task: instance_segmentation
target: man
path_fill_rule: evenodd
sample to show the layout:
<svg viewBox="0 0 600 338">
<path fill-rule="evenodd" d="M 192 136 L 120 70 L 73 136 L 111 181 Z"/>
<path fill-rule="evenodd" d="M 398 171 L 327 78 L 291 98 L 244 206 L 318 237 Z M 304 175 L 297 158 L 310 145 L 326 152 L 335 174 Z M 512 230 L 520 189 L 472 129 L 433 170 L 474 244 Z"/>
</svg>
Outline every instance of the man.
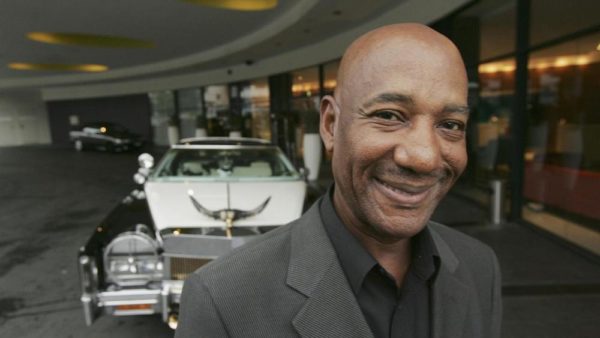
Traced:
<svg viewBox="0 0 600 338">
<path fill-rule="evenodd" d="M 449 40 L 424 25 L 398 24 L 377 29 L 359 38 L 345 51 L 338 74 L 338 85 L 334 95 L 322 98 L 320 132 L 327 152 L 331 155 L 334 187 L 297 221 L 278 229 L 201 269 L 186 281 L 182 297 L 178 337 L 498 337 L 501 315 L 500 278 L 496 257 L 489 248 L 473 239 L 428 220 L 436 207 L 466 166 L 465 131 L 468 117 L 466 73 L 459 52 Z"/>
</svg>

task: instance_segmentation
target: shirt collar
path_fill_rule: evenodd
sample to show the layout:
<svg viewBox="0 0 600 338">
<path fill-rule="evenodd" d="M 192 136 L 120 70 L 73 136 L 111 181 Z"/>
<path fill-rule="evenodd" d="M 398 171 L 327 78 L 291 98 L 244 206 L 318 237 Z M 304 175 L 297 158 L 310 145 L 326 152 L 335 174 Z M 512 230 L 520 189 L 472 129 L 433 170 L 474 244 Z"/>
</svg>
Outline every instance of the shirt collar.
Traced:
<svg viewBox="0 0 600 338">
<path fill-rule="evenodd" d="M 346 275 L 354 294 L 358 294 L 367 273 L 378 265 L 377 261 L 372 257 L 359 241 L 346 227 L 338 215 L 333 205 L 332 199 L 333 197 L 334 185 L 332 185 L 320 202 L 320 214 L 326 231 L 336 252 L 342 268 Z M 439 255 L 427 227 L 412 238 L 412 257 L 411 268 L 420 279 L 427 280 L 433 277 L 439 265 Z"/>
</svg>

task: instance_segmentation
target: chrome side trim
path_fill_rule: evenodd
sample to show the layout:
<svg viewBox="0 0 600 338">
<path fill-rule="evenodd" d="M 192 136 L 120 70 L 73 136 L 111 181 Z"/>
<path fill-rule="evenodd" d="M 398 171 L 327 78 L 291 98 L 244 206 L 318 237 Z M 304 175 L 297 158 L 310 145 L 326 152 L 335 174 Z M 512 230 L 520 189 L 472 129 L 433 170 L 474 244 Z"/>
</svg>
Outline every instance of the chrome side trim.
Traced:
<svg viewBox="0 0 600 338">
<path fill-rule="evenodd" d="M 170 290 L 170 286 L 166 285 L 168 286 L 163 287 L 163 290 L 161 291 L 162 305 L 162 318 L 164 322 L 168 322 L 169 312 L 170 314 L 169 298 Z"/>
<path fill-rule="evenodd" d="M 78 259 L 78 267 L 81 291 L 82 293 L 81 299 L 86 325 L 90 327 L 96 318 L 97 310 L 97 305 L 94 296 L 97 292 L 98 280 L 98 273 L 94 258 L 81 254 Z"/>
<path fill-rule="evenodd" d="M 81 298 L 86 326 L 91 326 L 94 321 L 95 317 L 95 311 L 93 301 L 91 296 L 86 294 L 84 294 Z"/>
</svg>

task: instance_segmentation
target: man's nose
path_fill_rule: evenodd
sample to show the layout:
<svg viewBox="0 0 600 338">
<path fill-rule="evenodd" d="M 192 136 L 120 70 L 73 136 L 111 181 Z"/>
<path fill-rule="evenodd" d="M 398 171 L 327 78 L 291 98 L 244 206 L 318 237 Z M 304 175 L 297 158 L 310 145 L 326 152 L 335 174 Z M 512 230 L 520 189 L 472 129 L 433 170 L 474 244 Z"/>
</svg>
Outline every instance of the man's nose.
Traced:
<svg viewBox="0 0 600 338">
<path fill-rule="evenodd" d="M 405 129 L 403 134 L 398 136 L 398 141 L 394 151 L 394 160 L 398 166 L 409 168 L 418 173 L 425 174 L 432 174 L 440 170 L 442 161 L 441 146 L 439 138 L 436 134 L 435 128 L 431 126 L 415 126 Z"/>
</svg>

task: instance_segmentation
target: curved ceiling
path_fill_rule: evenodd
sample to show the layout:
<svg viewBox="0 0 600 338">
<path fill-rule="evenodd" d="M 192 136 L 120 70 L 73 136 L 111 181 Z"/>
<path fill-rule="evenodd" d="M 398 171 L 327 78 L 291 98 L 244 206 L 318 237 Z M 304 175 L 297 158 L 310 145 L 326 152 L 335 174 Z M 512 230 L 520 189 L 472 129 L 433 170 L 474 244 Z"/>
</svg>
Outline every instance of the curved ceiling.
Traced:
<svg viewBox="0 0 600 338">
<path fill-rule="evenodd" d="M 0 9 L 0 89 L 21 88 L 45 88 L 107 84 L 155 78 L 168 78 L 217 69 L 237 68 L 257 64 L 274 56 L 288 54 L 307 46 L 314 45 L 382 17 L 407 4 L 421 2 L 417 0 L 280 0 L 275 8 L 263 11 L 237 11 L 201 6 L 178 0 L 127 0 L 123 1 L 59 0 L 32 1 L 14 0 L 1 0 Z M 46 32 L 92 34 L 137 39 L 154 43 L 155 48 L 106 48 L 86 46 L 46 44 L 27 39 L 28 32 Z M 85 63 L 107 65 L 110 71 L 90 74 L 49 71 L 21 71 L 8 68 L 8 64 L 15 62 L 58 64 Z M 456 6 L 464 4 L 468 0 L 428 0 L 439 5 L 444 14 Z M 436 13 L 436 8 L 421 3 L 420 8 Z M 341 55 L 342 50 L 322 51 L 327 55 Z M 405 21 L 412 16 L 408 13 L 399 21 Z M 424 21 L 416 15 L 415 21 Z"/>
</svg>

